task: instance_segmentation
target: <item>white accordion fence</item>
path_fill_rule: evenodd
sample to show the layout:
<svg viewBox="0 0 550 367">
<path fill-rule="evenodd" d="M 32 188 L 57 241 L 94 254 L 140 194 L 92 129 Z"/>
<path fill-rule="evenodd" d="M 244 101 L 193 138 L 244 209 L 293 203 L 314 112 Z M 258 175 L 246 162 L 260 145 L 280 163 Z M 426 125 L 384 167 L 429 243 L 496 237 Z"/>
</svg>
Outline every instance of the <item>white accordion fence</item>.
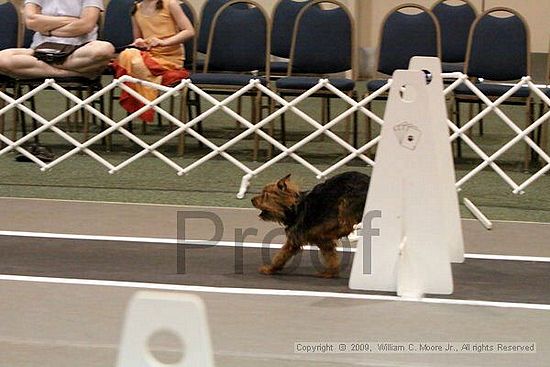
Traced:
<svg viewBox="0 0 550 367">
<path fill-rule="evenodd" d="M 392 84 L 392 79 L 382 88 L 359 101 L 354 100 L 333 86 L 328 79 L 322 79 L 312 88 L 291 101 L 287 101 L 255 79 L 238 91 L 221 100 L 215 98 L 196 86 L 188 79 L 173 87 L 161 86 L 127 76 L 112 81 L 102 89 L 85 99 L 79 98 L 57 84 L 54 79 L 46 79 L 43 84 L 16 99 L 0 90 L 0 98 L 6 104 L 0 111 L 4 116 L 15 108 L 39 122 L 38 128 L 15 140 L 10 139 L 4 134 L 0 134 L 0 139 L 6 146 L 0 150 L 1 157 L 14 150 L 36 163 L 42 171 L 51 169 L 78 153 L 83 152 L 104 166 L 112 174 L 121 170 L 133 162 L 148 154 L 152 154 L 169 166 L 180 176 L 188 173 L 217 156 L 222 157 L 244 172 L 237 197 L 243 198 L 252 178 L 288 156 L 315 174 L 318 179 L 323 179 L 355 158 L 360 159 L 372 167 L 376 163 L 365 153 L 379 142 L 379 136 L 356 148 L 329 129 L 331 129 L 357 112 L 361 116 L 367 116 L 380 125 L 385 121 L 365 106 L 388 91 Z M 481 163 L 456 182 L 457 190 L 488 166 L 495 171 L 511 188 L 514 194 L 521 194 L 531 184 L 550 170 L 550 156 L 529 135 L 550 120 L 550 113 L 548 109 L 529 126 L 523 130 L 501 110 L 500 105 L 521 88 L 528 88 L 533 96 L 537 96 L 544 105 L 550 106 L 550 98 L 527 75 L 505 94 L 493 102 L 486 96 L 462 73 L 441 74 L 445 80 L 455 80 L 443 90 L 444 95 L 449 98 L 458 85 L 465 84 L 485 104 L 485 108 L 460 128 L 451 121 L 446 120 L 451 132 L 450 141 L 461 139 L 482 159 Z M 485 152 L 465 133 L 493 110 L 516 135 L 490 156 Z M 516 183 L 495 161 L 522 140 L 543 160 L 542 168 L 523 182 Z M 350 106 L 323 126 L 296 106 L 321 89 L 329 90 Z M 316 130 L 289 147 L 285 146 L 262 129 L 288 111 L 292 111 Z M 297 150 L 323 134 L 346 150 L 347 155 L 323 171 L 297 154 Z M 280 153 L 258 167 L 253 169 L 229 153 L 228 149 L 254 133 L 278 149 Z M 196 131 L 193 127 L 217 111 L 222 111 L 247 129 L 218 146 Z M 127 129 L 127 124 L 151 107 L 176 128 L 154 143 L 149 144 Z M 92 102 L 118 88 L 126 91 L 145 104 L 141 109 L 116 121 L 92 106 Z M 270 98 L 281 107 L 255 124 L 227 106 L 245 93 L 260 90 L 265 97 Z M 188 122 L 181 121 L 160 107 L 160 103 L 170 98 L 179 96 L 185 88 L 192 91 L 213 105 Z M 113 165 L 98 153 L 92 150 L 91 146 L 107 136 L 118 131 L 143 149 L 118 165 Z M 184 133 L 204 144 L 211 152 L 183 167 L 161 152 L 158 148 Z M 24 147 L 33 137 L 49 129 L 75 147 L 49 163 L 44 162 Z M 78 141 L 57 125 L 82 108 L 106 124 L 106 128 L 84 142 Z M 40 111 L 32 110 L 23 103 L 46 89 L 54 89 L 75 105 L 51 120 L 40 115 Z M 154 101 L 148 101 L 127 86 L 125 82 L 142 83 L 163 92 Z"/>
</svg>

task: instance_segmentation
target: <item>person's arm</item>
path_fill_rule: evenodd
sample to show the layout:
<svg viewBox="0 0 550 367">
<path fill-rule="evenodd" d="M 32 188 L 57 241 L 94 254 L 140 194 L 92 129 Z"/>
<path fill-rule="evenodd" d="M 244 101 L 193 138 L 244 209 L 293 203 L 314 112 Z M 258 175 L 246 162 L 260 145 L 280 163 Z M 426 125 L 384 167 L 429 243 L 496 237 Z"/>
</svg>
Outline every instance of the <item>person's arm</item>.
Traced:
<svg viewBox="0 0 550 367">
<path fill-rule="evenodd" d="M 25 24 L 27 28 L 40 33 L 47 35 L 51 31 L 58 28 L 68 25 L 80 19 L 79 18 L 66 16 L 49 16 L 41 14 L 41 7 L 33 3 L 29 3 L 25 5 L 24 11 L 25 19 Z"/>
<path fill-rule="evenodd" d="M 141 49 L 146 49 L 148 48 L 148 44 L 146 42 L 142 37 L 143 37 L 142 32 L 134 18 L 133 16 L 132 18 L 132 28 L 134 40 L 133 45 Z"/>
<path fill-rule="evenodd" d="M 149 40 L 149 44 L 151 47 L 160 46 L 168 46 L 183 43 L 188 40 L 195 36 L 195 31 L 193 26 L 191 22 L 185 14 L 181 8 L 180 3 L 176 0 L 170 0 L 169 7 L 171 15 L 180 30 L 181 31 L 173 36 L 163 39 L 159 39 L 154 37 Z"/>
<path fill-rule="evenodd" d="M 91 32 L 94 28 L 97 25 L 101 10 L 98 8 L 93 6 L 89 6 L 84 8 L 79 18 L 72 22 L 59 28 L 55 29 L 51 31 L 51 35 L 58 37 L 75 37 L 87 34 Z"/>
</svg>

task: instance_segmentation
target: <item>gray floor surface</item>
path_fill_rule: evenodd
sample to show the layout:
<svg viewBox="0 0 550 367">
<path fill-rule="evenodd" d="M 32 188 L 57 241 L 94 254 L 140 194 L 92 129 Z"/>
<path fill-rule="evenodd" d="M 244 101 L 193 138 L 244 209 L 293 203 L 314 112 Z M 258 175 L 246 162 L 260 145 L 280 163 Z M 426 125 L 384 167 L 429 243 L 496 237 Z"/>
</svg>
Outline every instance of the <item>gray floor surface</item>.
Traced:
<svg viewBox="0 0 550 367">
<path fill-rule="evenodd" d="M 342 298 L 316 295 L 277 295 L 213 293 L 206 288 L 199 295 L 206 303 L 217 366 L 278 366 L 450 366 L 547 366 L 550 359 L 550 311 L 525 308 L 520 305 L 482 306 Z M 36 278 L 1 277 L 0 286 L 0 366 L 114 366 L 125 307 L 132 294 L 146 284 L 122 282 L 112 285 L 61 284 L 80 281 L 63 279 L 44 279 L 53 275 L 45 268 Z M 19 231 L 138 237 L 175 238 L 177 231 L 177 211 L 216 213 L 224 224 L 223 240 L 233 241 L 236 228 L 257 228 L 258 234 L 248 239 L 252 242 L 261 242 L 263 236 L 275 227 L 258 221 L 255 210 L 95 203 L 16 199 L 0 199 L 0 231 Z M 294 343 L 301 341 L 353 342 L 357 341 L 382 342 L 536 342 L 537 353 L 528 354 L 294 354 Z M 548 236 L 550 228 L 548 224 L 497 222 L 493 231 L 485 231 L 476 221 L 463 221 L 466 252 L 504 255 L 549 256 Z M 202 239 L 213 230 L 213 225 L 204 220 L 200 222 L 189 221 L 188 238 Z M 518 270 L 516 278 L 522 276 L 520 263 L 513 262 Z M 498 271 L 489 267 L 487 271 L 498 277 Z"/>
</svg>

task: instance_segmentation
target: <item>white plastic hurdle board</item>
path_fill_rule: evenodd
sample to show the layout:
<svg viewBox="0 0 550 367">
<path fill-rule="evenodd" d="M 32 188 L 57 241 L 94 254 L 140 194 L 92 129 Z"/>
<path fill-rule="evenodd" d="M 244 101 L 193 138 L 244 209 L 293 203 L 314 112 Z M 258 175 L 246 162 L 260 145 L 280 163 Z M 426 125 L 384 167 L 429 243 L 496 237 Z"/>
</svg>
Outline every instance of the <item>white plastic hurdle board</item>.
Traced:
<svg viewBox="0 0 550 367">
<path fill-rule="evenodd" d="M 117 363 L 117 367 L 162 367 L 167 365 L 154 358 L 149 347 L 150 338 L 157 332 L 167 332 L 176 336 L 184 347 L 182 359 L 169 365 L 175 367 L 214 367 L 214 361 L 210 335 L 204 303 L 199 297 L 191 294 L 182 294 L 162 292 L 140 291 L 131 300 L 127 311 Z"/>
<path fill-rule="evenodd" d="M 394 73 L 390 91 L 368 197 L 366 201 L 364 218 L 370 220 L 372 212 L 379 211 L 381 216 L 372 223 L 363 223 L 363 235 L 359 239 L 353 263 L 349 286 L 353 289 L 388 291 L 397 291 L 398 295 L 417 298 L 426 293 L 437 294 L 451 294 L 454 289 L 450 262 L 463 262 L 464 252 L 451 150 L 446 123 L 447 119 L 441 74 L 441 67 L 438 59 L 421 57 L 411 60 L 411 70 L 399 70 Z M 375 237 L 366 231 L 372 227 L 379 231 Z"/>
</svg>

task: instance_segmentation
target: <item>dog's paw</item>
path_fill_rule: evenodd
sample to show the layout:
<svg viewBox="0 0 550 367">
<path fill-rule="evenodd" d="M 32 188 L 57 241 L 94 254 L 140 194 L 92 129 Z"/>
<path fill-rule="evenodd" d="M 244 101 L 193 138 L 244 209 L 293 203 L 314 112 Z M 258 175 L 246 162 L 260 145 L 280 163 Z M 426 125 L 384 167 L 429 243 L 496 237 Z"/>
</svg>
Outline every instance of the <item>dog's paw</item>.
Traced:
<svg viewBox="0 0 550 367">
<path fill-rule="evenodd" d="M 277 271 L 270 265 L 264 265 L 259 268 L 259 272 L 265 275 L 271 275 L 275 273 Z"/>
<path fill-rule="evenodd" d="M 337 278 L 339 276 L 339 272 L 338 271 L 330 270 L 325 270 L 327 271 L 319 272 L 316 275 L 316 276 L 327 279 L 333 278 Z"/>
</svg>

